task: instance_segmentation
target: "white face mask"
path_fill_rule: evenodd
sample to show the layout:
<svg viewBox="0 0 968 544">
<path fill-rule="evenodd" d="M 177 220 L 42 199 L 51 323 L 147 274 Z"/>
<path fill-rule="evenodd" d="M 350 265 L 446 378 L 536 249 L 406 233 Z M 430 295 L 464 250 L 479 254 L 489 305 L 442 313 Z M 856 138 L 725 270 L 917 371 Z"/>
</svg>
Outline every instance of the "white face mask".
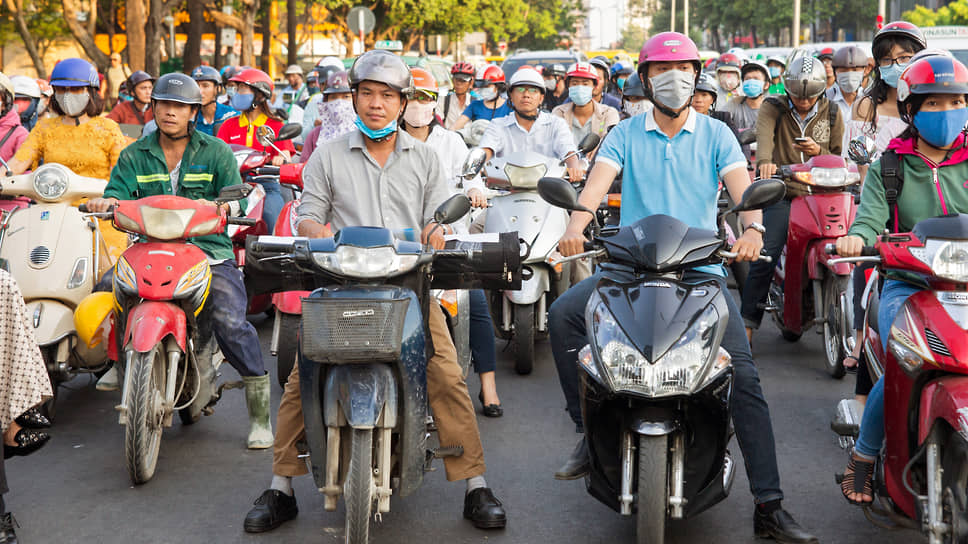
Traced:
<svg viewBox="0 0 968 544">
<path fill-rule="evenodd" d="M 630 116 L 633 116 L 648 112 L 651 108 L 651 103 L 647 100 L 641 100 L 637 102 L 624 101 L 623 108 L 624 112 Z"/>
<path fill-rule="evenodd" d="M 434 116 L 434 112 L 436 104 L 434 102 L 424 103 L 415 100 L 408 102 L 403 118 L 407 125 L 414 127 L 423 127 L 429 125 L 432 121 Z"/>
<path fill-rule="evenodd" d="M 677 112 L 689 103 L 695 90 L 695 74 L 672 69 L 653 77 L 649 78 L 653 96 L 657 102 Z"/>
<path fill-rule="evenodd" d="M 863 80 L 864 74 L 860 71 L 848 71 L 846 72 L 842 72 L 836 75 L 836 81 L 842 92 L 847 93 L 853 93 L 857 91 Z"/>
<path fill-rule="evenodd" d="M 85 92 L 84 93 L 58 92 L 54 96 L 60 107 L 68 117 L 78 117 L 83 113 L 89 102 L 90 98 L 89 93 Z"/>
<path fill-rule="evenodd" d="M 497 90 L 493 87 L 488 87 L 480 89 L 478 92 L 480 99 L 487 101 L 494 100 L 497 96 Z"/>
</svg>

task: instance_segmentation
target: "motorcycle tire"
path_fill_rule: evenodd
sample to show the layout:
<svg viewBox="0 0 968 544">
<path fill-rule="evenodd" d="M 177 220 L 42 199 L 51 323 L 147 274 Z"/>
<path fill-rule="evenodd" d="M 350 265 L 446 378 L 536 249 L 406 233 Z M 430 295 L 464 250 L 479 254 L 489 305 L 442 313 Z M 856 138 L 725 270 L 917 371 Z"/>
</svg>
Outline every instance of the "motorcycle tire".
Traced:
<svg viewBox="0 0 968 544">
<path fill-rule="evenodd" d="M 156 345 L 147 353 L 135 353 L 131 359 L 130 370 L 130 390 L 125 408 L 127 420 L 125 431 L 124 453 L 128 472 L 133 483 L 137 485 L 149 481 L 155 472 L 162 435 L 164 416 L 164 395 L 163 388 L 166 381 L 166 355 L 161 345 Z"/>
<path fill-rule="evenodd" d="M 844 354 L 840 332 L 842 327 L 839 321 L 840 312 L 838 307 L 841 295 L 847 288 L 849 277 L 828 274 L 823 280 L 822 285 L 823 314 L 825 318 L 823 325 L 823 339 L 825 351 L 825 370 L 835 379 L 842 379 L 846 373 L 843 363 Z"/>
<path fill-rule="evenodd" d="M 515 303 L 513 310 L 514 333 L 512 339 L 514 345 L 515 365 L 515 371 L 520 375 L 527 375 L 532 373 L 535 353 L 535 333 L 534 304 L 519 305 Z"/>
<path fill-rule="evenodd" d="M 301 315 L 288 314 L 281 312 L 277 312 L 276 318 L 281 320 L 280 325 L 277 352 L 277 379 L 280 386 L 284 389 L 291 373 L 295 365 L 298 351 L 298 335 L 301 319 Z"/>
<path fill-rule="evenodd" d="M 785 328 L 781 328 L 781 334 L 784 340 L 791 343 L 796 342 L 802 337 L 802 333 L 796 333 Z"/>
<path fill-rule="evenodd" d="M 636 543 L 641 544 L 662 544 L 664 538 L 668 496 L 668 435 L 656 436 L 638 435 L 638 476 L 636 526 Z"/>
<path fill-rule="evenodd" d="M 372 491 L 373 487 L 372 446 L 373 431 L 369 429 L 354 429 L 350 428 L 351 440 L 349 466 L 343 488 L 346 514 L 345 531 L 347 544 L 368 544 L 368 539 L 370 514 L 373 502 Z"/>
</svg>

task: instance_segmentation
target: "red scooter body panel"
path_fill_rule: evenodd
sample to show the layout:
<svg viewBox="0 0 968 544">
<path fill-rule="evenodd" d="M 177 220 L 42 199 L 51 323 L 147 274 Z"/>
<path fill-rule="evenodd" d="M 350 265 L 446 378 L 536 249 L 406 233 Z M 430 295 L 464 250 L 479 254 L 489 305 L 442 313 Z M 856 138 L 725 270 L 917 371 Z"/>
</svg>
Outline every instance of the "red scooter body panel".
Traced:
<svg viewBox="0 0 968 544">
<path fill-rule="evenodd" d="M 140 297 L 147 300 L 162 301 L 173 299 L 176 286 L 184 274 L 199 263 L 207 262 L 207 257 L 203 251 L 194 245 L 173 243 L 147 242 L 133 245 L 124 252 L 121 258 L 128 262 L 134 271 L 137 283 L 137 289 Z"/>
<path fill-rule="evenodd" d="M 301 315 L 301 299 L 309 295 L 309 291 L 287 291 L 272 294 L 272 304 L 281 312 L 294 315 Z M 292 220 L 295 216 L 295 210 L 298 208 L 299 200 L 293 200 L 284 206 L 276 223 L 274 235 L 279 236 L 293 236 L 296 234 L 292 226 Z M 301 188 L 301 168 L 300 171 L 300 181 L 299 183 Z"/>
<path fill-rule="evenodd" d="M 962 431 L 968 428 L 968 400 L 968 376 L 946 376 L 928 384 L 922 389 L 919 414 L 918 444 L 922 444 L 927 438 L 935 422 L 940 419 L 946 421 L 955 431 Z"/>
<path fill-rule="evenodd" d="M 181 308 L 170 302 L 158 302 L 148 301 L 133 307 L 129 312 L 125 333 L 124 345 L 129 346 L 137 352 L 142 353 L 149 351 L 162 340 L 171 334 L 180 348 L 186 351 L 187 325 L 186 316 Z"/>
</svg>

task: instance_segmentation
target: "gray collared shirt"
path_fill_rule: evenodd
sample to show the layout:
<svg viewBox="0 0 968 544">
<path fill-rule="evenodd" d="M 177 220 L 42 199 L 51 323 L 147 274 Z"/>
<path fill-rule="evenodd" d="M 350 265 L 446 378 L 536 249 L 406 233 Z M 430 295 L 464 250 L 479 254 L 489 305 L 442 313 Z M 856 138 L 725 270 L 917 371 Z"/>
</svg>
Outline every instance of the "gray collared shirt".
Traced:
<svg viewBox="0 0 968 544">
<path fill-rule="evenodd" d="M 316 148 L 303 171 L 304 190 L 298 210 L 298 222 L 311 219 L 321 224 L 330 223 L 334 231 L 347 226 L 375 226 L 396 229 L 412 228 L 419 231 L 432 220 L 434 211 L 450 194 L 439 160 L 432 147 L 415 139 L 404 131 L 397 131 L 395 148 L 382 168 L 367 152 L 362 133 L 358 129 Z"/>
</svg>

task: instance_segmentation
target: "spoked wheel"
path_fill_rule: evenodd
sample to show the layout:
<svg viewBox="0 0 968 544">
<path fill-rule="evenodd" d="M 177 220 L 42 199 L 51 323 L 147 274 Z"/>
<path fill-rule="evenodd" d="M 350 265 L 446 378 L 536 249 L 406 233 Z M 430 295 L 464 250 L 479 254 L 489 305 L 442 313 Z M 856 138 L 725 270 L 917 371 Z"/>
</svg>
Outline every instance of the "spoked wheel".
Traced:
<svg viewBox="0 0 968 544">
<path fill-rule="evenodd" d="M 166 363 L 164 351 L 159 344 L 146 353 L 136 353 L 131 357 L 130 372 L 130 390 L 125 408 L 127 421 L 126 425 L 124 449 L 127 468 L 133 484 L 142 484 L 151 479 L 155 470 L 160 446 L 164 416 L 164 391 Z"/>
<path fill-rule="evenodd" d="M 823 305 L 822 309 L 824 319 L 823 328 L 823 337 L 826 359 L 825 369 L 834 379 L 841 379 L 845 374 L 843 363 L 844 354 L 842 344 L 841 332 L 844 328 L 841 323 L 839 307 L 842 293 L 847 289 L 848 277 L 828 274 L 823 281 L 822 286 L 823 292 L 822 297 Z"/>
<path fill-rule="evenodd" d="M 364 544 L 368 542 L 369 521 L 373 500 L 372 435 L 372 429 L 352 429 L 349 466 L 343 490 L 346 513 L 345 544 Z"/>
<path fill-rule="evenodd" d="M 514 304 L 513 309 L 513 319 L 514 327 L 513 340 L 515 356 L 515 371 L 521 375 L 526 375 L 531 373 L 533 369 L 535 345 L 535 333 L 534 304 Z"/>
<path fill-rule="evenodd" d="M 294 315 L 281 312 L 277 312 L 277 319 L 280 319 L 280 325 L 277 352 L 277 379 L 280 386 L 284 389 L 296 361 L 298 345 L 298 335 L 301 319 L 301 315 Z"/>
<path fill-rule="evenodd" d="M 664 538 L 668 491 L 668 436 L 656 436 L 638 435 L 638 485 L 637 489 L 636 542 L 640 544 L 662 544 Z"/>
</svg>

